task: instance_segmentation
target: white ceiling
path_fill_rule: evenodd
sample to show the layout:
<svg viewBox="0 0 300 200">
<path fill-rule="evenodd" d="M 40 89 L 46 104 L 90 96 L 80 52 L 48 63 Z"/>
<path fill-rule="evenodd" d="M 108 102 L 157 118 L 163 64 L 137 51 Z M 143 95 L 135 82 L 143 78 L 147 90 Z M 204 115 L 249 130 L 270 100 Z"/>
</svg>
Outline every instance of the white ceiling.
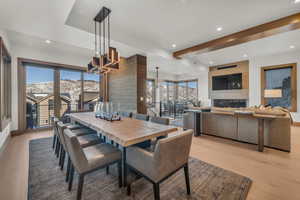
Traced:
<svg viewBox="0 0 300 200">
<path fill-rule="evenodd" d="M 213 39 L 295 13 L 300 12 L 300 4 L 295 4 L 290 0 L 189 0 L 78 0 L 28 0 L 24 1 L 14 0 L 0 0 L 0 27 L 9 31 L 9 39 L 15 43 L 21 44 L 25 43 L 46 48 L 44 41 L 49 39 L 55 42 L 51 45 L 62 50 L 71 51 L 77 54 L 92 54 L 93 45 L 93 18 L 103 5 L 112 9 L 111 21 L 113 45 L 117 47 L 124 58 L 138 53 L 148 56 L 150 71 L 159 66 L 162 71 L 178 74 L 203 70 L 203 66 L 207 66 L 210 60 L 217 64 L 239 60 L 244 60 L 243 54 L 249 55 L 249 57 L 273 54 L 300 49 L 299 31 L 290 32 L 205 54 L 190 56 L 182 60 L 174 60 L 170 52 Z M 218 26 L 224 27 L 220 33 L 215 30 Z M 296 45 L 295 49 L 289 49 L 289 45 Z M 173 43 L 177 45 L 176 49 L 171 48 Z"/>
</svg>

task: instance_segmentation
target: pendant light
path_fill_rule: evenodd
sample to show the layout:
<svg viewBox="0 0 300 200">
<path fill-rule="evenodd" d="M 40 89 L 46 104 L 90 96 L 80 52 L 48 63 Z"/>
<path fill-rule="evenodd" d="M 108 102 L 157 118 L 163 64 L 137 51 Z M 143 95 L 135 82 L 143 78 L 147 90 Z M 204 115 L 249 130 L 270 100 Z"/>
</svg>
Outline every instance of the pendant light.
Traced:
<svg viewBox="0 0 300 200">
<path fill-rule="evenodd" d="M 95 54 L 92 59 L 92 60 L 88 65 L 88 71 L 90 72 L 103 73 L 107 73 L 114 70 L 118 70 L 119 68 L 120 57 L 118 52 L 117 49 L 111 46 L 110 27 L 110 16 L 111 10 L 105 7 L 103 7 L 100 11 L 95 17 L 94 19 L 95 27 Z M 99 39 L 99 46 L 98 43 L 98 37 Z M 99 29 L 99 30 L 97 34 L 97 29 Z"/>
</svg>

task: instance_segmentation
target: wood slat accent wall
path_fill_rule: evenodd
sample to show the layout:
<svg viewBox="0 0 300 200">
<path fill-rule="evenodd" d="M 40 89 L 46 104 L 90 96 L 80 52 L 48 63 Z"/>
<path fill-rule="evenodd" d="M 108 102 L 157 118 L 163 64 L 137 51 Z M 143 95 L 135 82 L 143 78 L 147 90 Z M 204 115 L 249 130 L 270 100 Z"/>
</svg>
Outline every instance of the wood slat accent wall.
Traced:
<svg viewBox="0 0 300 200">
<path fill-rule="evenodd" d="M 147 57 L 139 55 L 135 55 L 128 58 L 121 58 L 120 69 L 116 71 L 109 74 L 108 83 L 108 88 L 109 92 L 108 93 L 110 101 L 121 104 L 121 110 L 131 111 L 140 113 L 145 114 L 147 113 L 146 100 L 146 91 L 147 69 Z"/>
<path fill-rule="evenodd" d="M 137 62 L 137 112 L 143 114 L 147 114 L 146 97 L 146 89 L 147 71 L 147 58 L 144 56 L 138 55 L 136 56 Z"/>
</svg>

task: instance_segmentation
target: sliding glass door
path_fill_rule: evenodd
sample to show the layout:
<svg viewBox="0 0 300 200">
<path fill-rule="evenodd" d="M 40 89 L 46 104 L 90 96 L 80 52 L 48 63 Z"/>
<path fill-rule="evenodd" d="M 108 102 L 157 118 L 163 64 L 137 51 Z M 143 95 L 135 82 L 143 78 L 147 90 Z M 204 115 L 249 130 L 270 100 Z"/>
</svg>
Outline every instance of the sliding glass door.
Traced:
<svg viewBox="0 0 300 200">
<path fill-rule="evenodd" d="M 26 66 L 26 125 L 27 129 L 32 129 L 50 126 L 51 124 L 51 119 L 54 115 L 54 69 L 48 68 L 43 67 L 43 68 L 30 65 Z"/>
<path fill-rule="evenodd" d="M 60 116 L 62 116 L 67 112 L 74 112 L 78 111 L 81 107 L 80 96 L 82 92 L 81 84 L 82 84 L 81 72 L 69 70 L 60 70 L 60 95 L 59 97 L 61 106 L 60 107 Z"/>
</svg>

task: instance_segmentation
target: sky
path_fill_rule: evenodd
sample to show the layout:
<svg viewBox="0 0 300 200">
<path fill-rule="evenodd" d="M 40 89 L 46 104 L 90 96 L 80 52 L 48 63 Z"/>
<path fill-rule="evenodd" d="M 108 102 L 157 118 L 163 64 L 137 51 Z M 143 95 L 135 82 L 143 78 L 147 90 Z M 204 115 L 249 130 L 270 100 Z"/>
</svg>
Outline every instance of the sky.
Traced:
<svg viewBox="0 0 300 200">
<path fill-rule="evenodd" d="M 28 66 L 27 66 L 26 67 L 26 72 L 27 84 L 37 83 L 46 82 L 53 82 L 54 78 L 54 70 L 50 68 Z M 76 80 L 80 80 L 80 72 L 78 72 L 67 70 L 61 70 L 61 79 Z M 94 74 L 92 74 L 84 73 L 84 79 L 87 80 L 93 80 L 98 81 L 98 75 Z"/>
</svg>

